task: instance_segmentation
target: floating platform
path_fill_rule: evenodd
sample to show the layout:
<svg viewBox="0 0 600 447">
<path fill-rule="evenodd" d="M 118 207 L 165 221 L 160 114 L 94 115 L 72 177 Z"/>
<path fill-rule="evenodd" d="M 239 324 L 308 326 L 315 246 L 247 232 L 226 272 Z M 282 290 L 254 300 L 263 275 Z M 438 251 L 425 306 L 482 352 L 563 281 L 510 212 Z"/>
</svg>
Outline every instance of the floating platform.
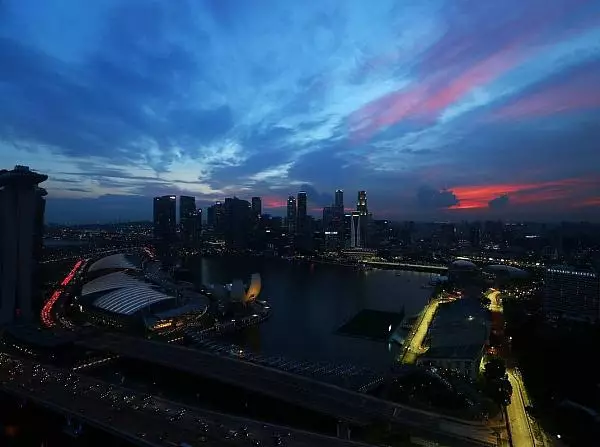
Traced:
<svg viewBox="0 0 600 447">
<path fill-rule="evenodd" d="M 350 320 L 338 329 L 335 334 L 368 339 L 378 341 L 387 341 L 398 325 L 401 324 L 404 318 L 404 311 L 398 312 L 390 312 L 368 309 L 363 309 Z"/>
</svg>

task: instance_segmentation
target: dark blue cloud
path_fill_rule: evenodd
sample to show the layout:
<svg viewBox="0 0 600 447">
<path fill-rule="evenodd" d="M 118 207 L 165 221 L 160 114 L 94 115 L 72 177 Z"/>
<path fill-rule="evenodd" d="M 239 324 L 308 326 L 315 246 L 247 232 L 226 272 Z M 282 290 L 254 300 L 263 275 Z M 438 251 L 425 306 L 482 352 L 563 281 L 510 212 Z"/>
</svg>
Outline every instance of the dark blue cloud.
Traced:
<svg viewBox="0 0 600 447">
<path fill-rule="evenodd" d="M 527 212 L 544 217 L 572 212 L 571 203 L 593 204 L 600 193 L 591 179 L 600 161 L 597 149 L 600 100 L 598 71 L 600 27 L 592 18 L 600 13 L 600 3 L 576 0 L 483 2 L 441 0 L 430 2 L 348 2 L 326 1 L 307 4 L 279 1 L 264 2 L 135 0 L 83 3 L 71 0 L 56 4 L 31 0 L 3 0 L 0 7 L 0 165 L 27 164 L 49 173 L 49 212 L 65 200 L 82 200 L 101 208 L 122 200 L 142 201 L 157 193 L 186 192 L 208 202 L 227 195 L 283 197 L 304 187 L 317 205 L 326 205 L 336 187 L 347 191 L 368 190 L 370 208 L 393 217 L 448 216 L 459 219 L 469 204 L 484 213 L 502 203 L 502 187 L 511 191 L 508 212 L 518 215 L 526 208 L 512 196 L 528 199 Z M 536 184 L 566 189 L 540 199 L 526 195 Z M 580 189 L 566 187 L 581 180 Z"/>
<path fill-rule="evenodd" d="M 509 196 L 507 195 L 503 195 L 490 200 L 488 203 L 489 208 L 494 209 L 504 209 L 509 205 L 510 201 Z"/>
<path fill-rule="evenodd" d="M 431 187 L 423 186 L 417 191 L 417 199 L 419 206 L 430 209 L 433 208 L 447 208 L 459 204 L 459 200 L 453 192 L 448 190 L 437 190 Z"/>
</svg>

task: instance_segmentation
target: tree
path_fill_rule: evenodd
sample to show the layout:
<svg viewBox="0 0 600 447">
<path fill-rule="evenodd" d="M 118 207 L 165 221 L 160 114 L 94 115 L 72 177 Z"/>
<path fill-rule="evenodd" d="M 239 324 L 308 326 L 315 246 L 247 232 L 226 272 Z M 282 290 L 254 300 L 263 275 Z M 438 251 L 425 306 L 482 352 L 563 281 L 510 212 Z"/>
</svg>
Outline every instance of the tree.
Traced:
<svg viewBox="0 0 600 447">
<path fill-rule="evenodd" d="M 485 388 L 486 394 L 499 405 L 505 406 L 510 404 L 512 392 L 512 387 L 506 373 L 506 368 L 504 362 L 498 358 L 493 358 L 484 367 Z"/>
<path fill-rule="evenodd" d="M 504 363 L 499 357 L 494 357 L 487 362 L 484 368 L 484 376 L 486 380 L 498 380 L 506 376 L 506 368 Z"/>
</svg>

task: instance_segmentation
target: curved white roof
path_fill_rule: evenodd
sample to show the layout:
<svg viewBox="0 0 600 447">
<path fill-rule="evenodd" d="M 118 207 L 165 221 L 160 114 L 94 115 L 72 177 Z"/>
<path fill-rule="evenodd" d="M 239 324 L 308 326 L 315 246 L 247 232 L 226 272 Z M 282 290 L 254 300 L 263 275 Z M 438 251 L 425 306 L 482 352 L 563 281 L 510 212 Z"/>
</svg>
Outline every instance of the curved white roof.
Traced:
<svg viewBox="0 0 600 447">
<path fill-rule="evenodd" d="M 128 287 L 134 287 L 144 283 L 137 279 L 123 272 L 120 271 L 112 273 L 97 278 L 83 285 L 81 294 L 84 296 L 94 293 L 108 291 L 114 289 Z"/>
<path fill-rule="evenodd" d="M 95 300 L 93 305 L 107 311 L 126 315 L 130 315 L 157 302 L 169 300 L 174 300 L 175 298 L 165 294 L 142 283 L 139 286 L 122 288 L 113 291 Z"/>
<path fill-rule="evenodd" d="M 489 265 L 485 268 L 488 270 L 499 272 L 500 271 L 504 272 L 510 275 L 511 276 L 528 276 L 528 273 L 525 271 L 516 267 L 512 266 L 497 264 L 499 265 Z"/>
<path fill-rule="evenodd" d="M 139 270 L 139 266 L 135 264 L 123 253 L 119 253 L 102 258 L 95 262 L 89 267 L 88 272 L 92 272 L 104 269 L 132 269 Z"/>
<path fill-rule="evenodd" d="M 474 269 L 478 267 L 473 263 L 472 262 L 465 259 L 459 259 L 452 262 L 451 267 L 462 268 L 467 268 Z"/>
</svg>

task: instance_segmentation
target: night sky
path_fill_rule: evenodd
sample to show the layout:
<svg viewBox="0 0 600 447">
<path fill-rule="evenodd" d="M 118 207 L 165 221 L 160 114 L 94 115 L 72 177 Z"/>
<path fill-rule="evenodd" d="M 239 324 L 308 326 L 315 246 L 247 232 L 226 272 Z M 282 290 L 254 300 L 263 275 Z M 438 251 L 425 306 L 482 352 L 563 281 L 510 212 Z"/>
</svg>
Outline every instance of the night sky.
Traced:
<svg viewBox="0 0 600 447">
<path fill-rule="evenodd" d="M 554 220 L 600 220 L 600 0 L 567 0 L 327 0 L 309 1 L 287 0 L 0 0 L 0 168 L 23 164 L 48 174 L 48 222 L 85 222 L 151 218 L 152 195 L 190 193 L 203 206 L 227 196 L 262 196 L 266 213 L 282 214 L 287 195 L 306 189 L 313 214 L 332 201 L 335 188 L 346 190 L 346 207 L 355 206 L 357 189 L 366 189 L 374 218 L 467 220 L 492 218 Z"/>
</svg>

